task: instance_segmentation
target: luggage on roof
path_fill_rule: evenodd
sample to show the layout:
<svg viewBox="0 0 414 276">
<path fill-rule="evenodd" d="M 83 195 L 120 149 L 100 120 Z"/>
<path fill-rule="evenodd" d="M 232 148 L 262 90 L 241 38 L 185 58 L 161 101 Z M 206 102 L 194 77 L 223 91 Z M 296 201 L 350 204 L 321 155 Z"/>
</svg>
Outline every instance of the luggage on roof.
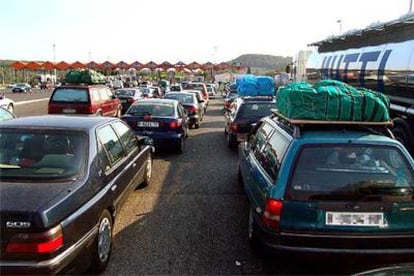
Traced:
<svg viewBox="0 0 414 276">
<path fill-rule="evenodd" d="M 277 108 L 280 113 L 289 118 L 294 119 L 320 120 L 341 121 L 360 121 L 385 122 L 390 120 L 389 111 L 390 102 L 387 96 L 381 93 L 372 90 L 357 88 L 336 80 L 322 80 L 312 86 L 308 83 L 293 83 L 279 89 L 277 96 Z"/>
<path fill-rule="evenodd" d="M 68 83 L 83 84 L 104 84 L 106 81 L 105 76 L 102 74 L 93 70 L 85 69 L 78 69 L 76 70 L 72 70 L 67 73 L 65 77 L 65 81 Z"/>
<path fill-rule="evenodd" d="M 236 80 L 237 92 L 240 96 L 274 96 L 274 82 L 272 78 L 264 76 L 256 76 L 247 74 L 240 77 Z"/>
</svg>

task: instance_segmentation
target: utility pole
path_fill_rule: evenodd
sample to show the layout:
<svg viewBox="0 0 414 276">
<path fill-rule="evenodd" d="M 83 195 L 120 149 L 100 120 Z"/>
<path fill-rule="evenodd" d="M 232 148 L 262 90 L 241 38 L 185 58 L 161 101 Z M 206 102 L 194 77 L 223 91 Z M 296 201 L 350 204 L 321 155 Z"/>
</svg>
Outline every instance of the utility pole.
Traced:
<svg viewBox="0 0 414 276">
<path fill-rule="evenodd" d="M 409 13 L 413 12 L 412 11 L 412 8 L 413 0 L 410 0 Z"/>
<path fill-rule="evenodd" d="M 52 81 L 52 82 L 54 86 L 57 82 L 57 73 L 56 68 L 54 68 L 53 73 L 54 77 Z M 53 63 L 56 64 L 56 46 L 54 42 L 53 45 Z"/>
<path fill-rule="evenodd" d="M 337 20 L 337 22 L 339 25 L 339 35 L 343 34 L 342 33 L 342 20 L 338 19 L 340 20 Z"/>
</svg>

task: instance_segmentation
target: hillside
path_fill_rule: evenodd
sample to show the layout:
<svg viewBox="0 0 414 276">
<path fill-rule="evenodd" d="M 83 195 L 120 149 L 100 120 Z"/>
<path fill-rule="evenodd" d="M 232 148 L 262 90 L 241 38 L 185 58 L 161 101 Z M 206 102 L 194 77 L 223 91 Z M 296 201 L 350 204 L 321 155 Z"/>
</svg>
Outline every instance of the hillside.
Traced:
<svg viewBox="0 0 414 276">
<path fill-rule="evenodd" d="M 255 54 L 246 54 L 240 56 L 235 59 L 228 61 L 228 63 L 237 64 L 248 66 L 251 68 L 252 73 L 257 72 L 262 72 L 272 70 L 285 71 L 286 65 L 292 62 L 292 57 L 286 57 L 269 55 Z"/>
</svg>

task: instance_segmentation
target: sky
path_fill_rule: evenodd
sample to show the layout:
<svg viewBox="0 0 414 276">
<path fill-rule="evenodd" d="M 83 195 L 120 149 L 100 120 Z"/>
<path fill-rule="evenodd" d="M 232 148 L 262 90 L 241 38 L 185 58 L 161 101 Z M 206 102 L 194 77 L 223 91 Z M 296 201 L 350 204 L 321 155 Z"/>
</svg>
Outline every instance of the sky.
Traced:
<svg viewBox="0 0 414 276">
<path fill-rule="evenodd" d="M 362 29 L 375 22 L 385 22 L 396 19 L 410 11 L 410 0 L 271 0 L 91 0 L 0 0 L 0 59 L 47 61 L 85 62 L 94 61 L 100 63 L 105 61 L 116 62 L 123 61 L 130 63 L 137 61 L 144 63 L 151 61 L 158 63 L 166 61 L 173 63 L 180 61 L 187 63 L 195 61 L 201 63 L 209 62 L 217 63 L 229 61 L 243 54 L 261 54 L 294 57 L 299 50 L 306 50 L 308 44 L 351 30 Z"/>
</svg>

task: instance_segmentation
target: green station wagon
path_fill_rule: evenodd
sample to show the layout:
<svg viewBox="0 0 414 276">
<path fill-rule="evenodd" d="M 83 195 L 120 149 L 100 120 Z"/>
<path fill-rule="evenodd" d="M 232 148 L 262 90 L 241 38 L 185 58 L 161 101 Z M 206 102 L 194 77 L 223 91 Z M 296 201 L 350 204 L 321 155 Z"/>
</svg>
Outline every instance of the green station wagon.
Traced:
<svg viewBox="0 0 414 276">
<path fill-rule="evenodd" d="M 376 126 L 342 125 L 328 123 L 319 125 L 298 123 L 277 115 L 262 118 L 256 126 L 246 142 L 239 144 L 239 176 L 250 202 L 248 230 L 250 241 L 255 245 L 277 252 L 368 254 L 414 254 L 414 161 L 405 148 L 396 140 L 375 130 Z"/>
</svg>

